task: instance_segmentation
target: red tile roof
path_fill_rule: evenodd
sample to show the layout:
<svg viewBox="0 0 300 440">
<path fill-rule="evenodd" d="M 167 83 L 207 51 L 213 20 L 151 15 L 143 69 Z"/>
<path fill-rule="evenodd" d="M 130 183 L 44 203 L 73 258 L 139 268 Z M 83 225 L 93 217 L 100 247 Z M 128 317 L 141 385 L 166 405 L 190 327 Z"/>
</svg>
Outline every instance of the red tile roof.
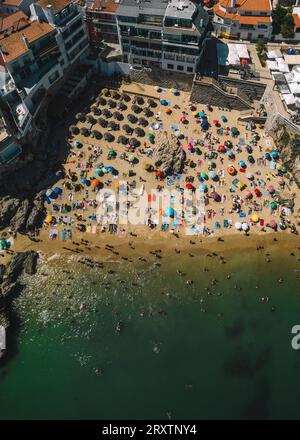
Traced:
<svg viewBox="0 0 300 440">
<path fill-rule="evenodd" d="M 68 5 L 69 4 L 74 2 L 71 0 L 38 0 L 37 2 L 42 8 L 47 9 L 47 6 L 50 5 L 53 7 L 54 12 L 58 12 L 59 11 Z"/>
<path fill-rule="evenodd" d="M 6 31 L 15 30 L 19 30 L 27 26 L 30 22 L 29 18 L 21 11 L 18 11 L 14 13 L 9 15 L 5 15 L 0 17 L 0 33 L 2 33 Z"/>
<path fill-rule="evenodd" d="M 112 0 L 93 0 L 89 1 L 87 6 L 87 10 L 92 11 L 98 12 L 109 13 L 115 13 L 118 7 L 122 2 L 122 0 L 116 0 L 118 1 Z M 101 10 L 97 11 L 97 9 Z"/>
</svg>

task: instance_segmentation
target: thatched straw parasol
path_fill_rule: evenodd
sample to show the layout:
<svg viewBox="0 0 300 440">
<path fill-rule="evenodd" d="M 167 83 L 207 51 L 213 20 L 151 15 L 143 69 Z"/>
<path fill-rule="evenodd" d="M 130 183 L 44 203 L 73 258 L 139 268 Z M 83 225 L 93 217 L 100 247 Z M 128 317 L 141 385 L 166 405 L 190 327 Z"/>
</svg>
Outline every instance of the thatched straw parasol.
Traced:
<svg viewBox="0 0 300 440">
<path fill-rule="evenodd" d="M 79 128 L 76 126 L 75 125 L 71 125 L 69 128 L 70 133 L 73 135 L 78 135 L 80 132 Z"/>
<path fill-rule="evenodd" d="M 119 143 L 123 143 L 121 144 L 126 145 L 128 142 L 128 138 L 123 135 L 120 135 L 118 138 L 117 142 Z"/>
<path fill-rule="evenodd" d="M 105 141 L 112 142 L 116 139 L 115 138 L 111 133 L 108 132 L 104 134 L 104 137 Z"/>
<path fill-rule="evenodd" d="M 122 128 L 127 134 L 131 134 L 133 132 L 133 128 L 131 127 L 127 124 L 126 124 L 122 126 Z"/>
<path fill-rule="evenodd" d="M 110 91 L 106 88 L 102 89 L 102 92 L 101 92 L 103 96 L 110 97 L 111 95 Z"/>
<path fill-rule="evenodd" d="M 107 103 L 110 109 L 111 108 L 116 108 L 117 104 L 116 101 L 115 101 L 111 99 L 109 99 Z"/>
<path fill-rule="evenodd" d="M 138 127 L 134 129 L 134 133 L 139 137 L 141 137 L 145 136 L 145 132 L 142 128 Z"/>
<path fill-rule="evenodd" d="M 86 118 L 86 117 L 83 113 L 80 113 L 76 114 L 75 118 L 78 120 L 82 121 L 80 122 L 85 122 Z"/>
<path fill-rule="evenodd" d="M 135 147 L 135 148 L 140 146 L 140 141 L 135 138 L 131 138 L 129 142 L 131 146 Z"/>
<path fill-rule="evenodd" d="M 113 114 L 113 116 L 116 120 L 120 121 L 124 119 L 124 117 L 119 111 L 115 111 Z"/>
<path fill-rule="evenodd" d="M 98 124 L 102 127 L 104 128 L 107 127 L 107 123 L 108 124 L 107 120 L 102 117 L 101 117 L 97 119 Z"/>
<path fill-rule="evenodd" d="M 92 134 L 96 139 L 101 139 L 102 137 L 101 131 L 100 133 L 98 130 L 94 130 L 93 129 Z"/>
<path fill-rule="evenodd" d="M 107 109 L 105 109 L 102 111 L 102 115 L 106 117 L 106 118 L 110 118 L 112 117 L 112 113 Z"/>
<path fill-rule="evenodd" d="M 125 101 L 126 102 L 130 102 L 131 98 L 130 95 L 129 95 L 125 93 L 126 94 L 121 95 L 121 99 Z"/>
<path fill-rule="evenodd" d="M 147 117 L 152 117 L 153 115 L 153 113 L 150 109 L 146 108 L 143 110 L 143 114 Z"/>
<path fill-rule="evenodd" d="M 127 106 L 122 102 L 118 102 L 117 106 L 118 110 L 125 111 L 127 108 Z"/>
<path fill-rule="evenodd" d="M 107 104 L 107 100 L 105 98 L 101 97 L 98 99 L 98 101 L 101 106 L 105 106 Z"/>
<path fill-rule="evenodd" d="M 148 105 L 152 108 L 153 108 L 157 107 L 157 103 L 152 99 L 150 97 L 147 101 Z"/>
<path fill-rule="evenodd" d="M 148 125 L 148 121 L 144 118 L 142 117 L 138 119 L 138 124 L 144 127 L 146 127 Z"/>
<path fill-rule="evenodd" d="M 138 96 L 136 100 L 137 104 L 139 105 L 143 105 L 145 101 L 144 101 L 143 97 L 139 96 Z"/>
<path fill-rule="evenodd" d="M 84 127 L 83 126 L 80 130 L 80 133 L 85 136 L 89 136 L 90 134 L 90 130 L 88 128 Z"/>
<path fill-rule="evenodd" d="M 86 119 L 86 122 L 93 125 L 96 123 L 96 120 L 93 116 L 89 115 L 88 115 Z"/>
<path fill-rule="evenodd" d="M 134 113 L 140 113 L 142 110 L 142 108 L 135 104 L 133 104 L 131 108 Z"/>
<path fill-rule="evenodd" d="M 128 121 L 132 123 L 136 123 L 138 120 L 138 119 L 135 115 L 131 114 L 130 113 L 127 117 Z"/>
</svg>

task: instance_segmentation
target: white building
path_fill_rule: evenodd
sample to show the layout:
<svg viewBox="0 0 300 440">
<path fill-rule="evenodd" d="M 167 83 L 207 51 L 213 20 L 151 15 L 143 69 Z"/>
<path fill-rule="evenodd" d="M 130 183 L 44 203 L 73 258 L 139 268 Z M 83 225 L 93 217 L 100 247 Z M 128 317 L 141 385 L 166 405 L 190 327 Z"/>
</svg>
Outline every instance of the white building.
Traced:
<svg viewBox="0 0 300 440">
<path fill-rule="evenodd" d="M 87 53 L 89 46 L 89 40 L 87 30 L 84 19 L 82 8 L 71 0 L 40 0 L 30 6 L 31 14 L 31 18 L 37 20 L 48 23 L 56 29 L 57 33 L 56 37 L 62 56 L 61 64 L 64 70 L 77 61 Z"/>
<path fill-rule="evenodd" d="M 261 39 L 269 40 L 272 35 L 272 7 L 271 0 L 245 0 L 241 1 L 235 0 L 220 0 L 213 8 L 214 13 L 213 24 L 216 34 L 222 38 L 249 40 L 250 41 L 254 41 Z"/>
</svg>

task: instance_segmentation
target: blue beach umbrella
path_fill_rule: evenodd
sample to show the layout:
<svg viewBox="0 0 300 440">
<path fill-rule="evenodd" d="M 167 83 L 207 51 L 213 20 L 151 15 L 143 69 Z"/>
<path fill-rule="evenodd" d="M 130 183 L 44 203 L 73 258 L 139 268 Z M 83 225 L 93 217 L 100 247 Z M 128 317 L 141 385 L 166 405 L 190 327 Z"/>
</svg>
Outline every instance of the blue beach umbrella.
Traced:
<svg viewBox="0 0 300 440">
<path fill-rule="evenodd" d="M 224 114 L 223 116 L 222 114 L 221 119 L 223 122 L 227 122 L 227 118 Z"/>
<path fill-rule="evenodd" d="M 204 120 L 201 124 L 201 128 L 206 129 L 209 127 L 209 124 L 207 120 Z"/>
<path fill-rule="evenodd" d="M 240 159 L 239 164 L 241 168 L 246 168 L 247 167 L 246 163 L 242 160 L 241 161 Z"/>
<path fill-rule="evenodd" d="M 273 158 L 274 159 L 278 159 L 279 157 L 278 151 L 274 150 L 271 152 L 272 159 Z"/>
<path fill-rule="evenodd" d="M 172 218 L 174 217 L 175 213 L 174 209 L 171 207 L 167 208 L 164 211 L 164 215 L 167 216 L 171 217 Z"/>
<path fill-rule="evenodd" d="M 198 113 L 198 116 L 202 118 L 206 118 L 206 114 L 202 111 Z"/>
<path fill-rule="evenodd" d="M 228 150 L 227 153 L 228 157 L 232 159 L 236 158 L 235 157 L 234 153 L 230 150 Z"/>
<path fill-rule="evenodd" d="M 273 158 L 271 157 L 270 153 L 266 152 L 268 153 L 265 153 L 265 159 L 269 161 Z"/>
<path fill-rule="evenodd" d="M 214 171 L 210 171 L 209 173 L 209 177 L 213 180 L 217 179 L 217 175 Z"/>
<path fill-rule="evenodd" d="M 203 184 L 201 186 L 200 184 L 199 190 L 200 188 L 201 192 L 206 193 L 208 190 L 207 186 Z"/>
<path fill-rule="evenodd" d="M 164 99 L 160 101 L 163 106 L 167 106 L 168 104 L 168 102 Z"/>
</svg>

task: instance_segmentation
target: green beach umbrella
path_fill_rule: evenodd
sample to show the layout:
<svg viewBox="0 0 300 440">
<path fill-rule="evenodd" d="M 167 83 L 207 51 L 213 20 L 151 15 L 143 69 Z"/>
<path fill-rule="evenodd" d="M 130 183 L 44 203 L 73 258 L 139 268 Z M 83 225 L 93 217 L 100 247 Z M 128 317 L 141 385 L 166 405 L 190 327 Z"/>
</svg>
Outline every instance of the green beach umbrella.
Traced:
<svg viewBox="0 0 300 440">
<path fill-rule="evenodd" d="M 271 209 L 276 209 L 277 207 L 277 203 L 273 201 L 273 203 L 272 201 L 270 205 Z"/>
<path fill-rule="evenodd" d="M 208 180 L 208 174 L 204 171 L 201 172 L 201 177 L 206 180 Z"/>
</svg>

